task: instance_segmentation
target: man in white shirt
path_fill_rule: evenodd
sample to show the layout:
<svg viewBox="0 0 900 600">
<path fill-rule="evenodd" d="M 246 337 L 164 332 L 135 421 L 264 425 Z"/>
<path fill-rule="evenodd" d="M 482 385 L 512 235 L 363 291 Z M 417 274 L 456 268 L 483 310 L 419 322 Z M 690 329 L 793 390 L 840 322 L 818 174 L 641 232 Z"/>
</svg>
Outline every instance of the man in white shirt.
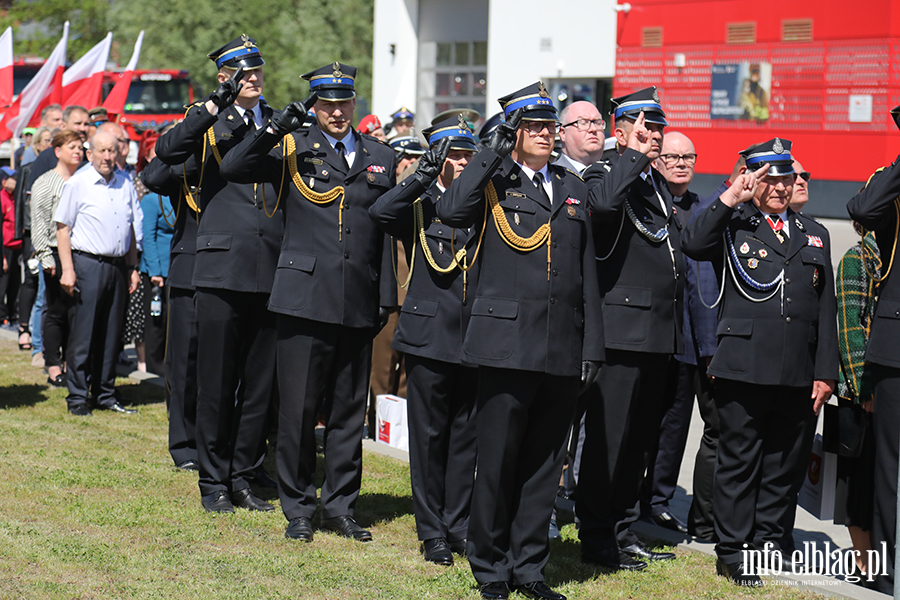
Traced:
<svg viewBox="0 0 900 600">
<path fill-rule="evenodd" d="M 115 171 L 118 143 L 114 135 L 99 131 L 90 141 L 88 156 L 92 166 L 79 171 L 66 182 L 54 219 L 57 223 L 57 235 L 62 273 L 60 283 L 64 291 L 74 298 L 69 312 L 70 332 L 66 352 L 68 388 L 67 404 L 71 415 L 91 416 L 89 397 L 91 393 L 100 408 L 130 415 L 136 411 L 121 407 L 114 388 L 116 351 L 122 328 L 127 294 L 136 290 L 140 280 L 137 271 L 137 256 L 133 225 L 134 187 L 125 176 Z M 87 380 L 90 373 L 92 383 L 89 391 Z"/>
</svg>

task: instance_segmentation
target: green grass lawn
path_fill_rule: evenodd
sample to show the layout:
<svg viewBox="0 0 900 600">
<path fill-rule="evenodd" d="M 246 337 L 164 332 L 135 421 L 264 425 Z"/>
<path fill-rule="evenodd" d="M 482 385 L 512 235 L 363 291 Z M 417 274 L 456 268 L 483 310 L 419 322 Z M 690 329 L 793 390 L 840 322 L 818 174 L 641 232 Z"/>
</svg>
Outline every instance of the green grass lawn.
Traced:
<svg viewBox="0 0 900 600">
<path fill-rule="evenodd" d="M 356 515 L 359 522 L 373 531 L 374 542 L 362 544 L 319 531 L 311 545 L 286 540 L 283 535 L 286 524 L 281 511 L 263 514 L 239 510 L 235 515 L 207 515 L 200 506 L 195 474 L 176 471 L 168 454 L 166 410 L 160 388 L 119 380 L 123 395 L 139 407 L 138 415 L 128 416 L 98 411 L 90 418 L 69 416 L 65 406 L 65 392 L 44 386 L 46 375 L 30 366 L 30 353 L 18 351 L 14 343 L 0 341 L 0 580 L 0 598 L 162 598 L 307 599 L 479 598 L 476 585 L 464 558 L 449 568 L 424 563 L 418 551 L 409 485 L 408 464 L 367 452 L 363 484 Z M 740 590 L 715 575 L 713 558 L 697 553 L 679 552 L 678 561 L 653 565 L 643 573 L 608 573 L 580 564 L 576 529 L 571 522 L 563 526 L 563 541 L 554 542 L 546 574 L 548 583 L 572 598 L 696 599 L 705 598 L 813 598 L 817 596 L 782 586 L 768 586 L 761 590 Z"/>
</svg>

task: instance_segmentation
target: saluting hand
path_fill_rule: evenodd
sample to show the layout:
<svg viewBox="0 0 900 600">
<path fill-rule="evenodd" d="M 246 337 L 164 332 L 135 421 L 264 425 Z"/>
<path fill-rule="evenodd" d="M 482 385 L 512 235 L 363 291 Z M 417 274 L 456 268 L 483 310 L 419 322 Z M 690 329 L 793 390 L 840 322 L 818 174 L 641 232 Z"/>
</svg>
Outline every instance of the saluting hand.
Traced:
<svg viewBox="0 0 900 600">
<path fill-rule="evenodd" d="M 271 119 L 269 125 L 276 134 L 283 136 L 300 128 L 305 121 L 306 113 L 303 103 L 295 101 L 289 104 L 278 114 Z"/>
<path fill-rule="evenodd" d="M 429 187 L 439 175 L 443 168 L 444 163 L 450 151 L 450 139 L 445 137 L 438 141 L 436 145 L 428 150 L 419 160 L 417 168 L 415 172 L 414 177 L 419 180 L 424 187 Z"/>
<path fill-rule="evenodd" d="M 243 77 L 244 72 L 241 66 L 235 72 L 232 77 L 220 83 L 219 85 L 210 97 L 210 101 L 217 106 L 219 110 L 226 108 L 234 103 L 243 85 L 240 81 Z"/>
<path fill-rule="evenodd" d="M 631 132 L 627 135 L 626 147 L 646 155 L 651 151 L 652 147 L 651 131 L 646 127 L 645 120 L 645 116 L 643 111 L 641 111 L 632 127 Z"/>
<path fill-rule="evenodd" d="M 509 120 L 500 124 L 495 131 L 488 145 L 488 147 L 495 151 L 499 156 L 504 157 L 508 156 L 512 151 L 515 146 L 517 138 L 517 132 L 522 116 L 522 109 L 516 109 L 510 116 Z"/>
<path fill-rule="evenodd" d="M 761 168 L 755 171 L 746 171 L 735 180 L 726 192 L 721 195 L 720 199 L 723 204 L 732 208 L 753 198 L 759 181 L 765 176 L 769 168 L 769 164 L 765 163 Z"/>
</svg>

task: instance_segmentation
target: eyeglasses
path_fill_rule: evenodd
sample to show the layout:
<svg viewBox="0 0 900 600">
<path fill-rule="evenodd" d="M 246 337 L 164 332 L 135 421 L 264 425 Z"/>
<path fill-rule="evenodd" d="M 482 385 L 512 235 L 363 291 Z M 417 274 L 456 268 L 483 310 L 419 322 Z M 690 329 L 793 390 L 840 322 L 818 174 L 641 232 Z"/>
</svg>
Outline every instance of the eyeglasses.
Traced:
<svg viewBox="0 0 900 600">
<path fill-rule="evenodd" d="M 551 134 L 555 135 L 559 130 L 560 124 L 553 121 L 530 121 L 522 123 L 522 127 L 528 131 L 531 135 L 536 136 L 541 134 L 546 129 Z"/>
<path fill-rule="evenodd" d="M 811 172 L 807 172 L 803 171 L 805 172 L 799 172 L 795 173 L 795 179 L 798 177 L 803 179 L 803 180 L 807 182 L 809 181 L 811 177 Z"/>
<path fill-rule="evenodd" d="M 693 166 L 695 163 L 698 155 L 695 152 L 690 154 L 681 155 L 675 154 L 667 154 L 659 155 L 665 166 L 670 168 L 676 166 L 680 160 L 684 161 L 685 165 L 689 166 Z"/>
<path fill-rule="evenodd" d="M 597 130 L 601 130 L 605 129 L 605 122 L 602 118 L 598 119 L 590 120 L 583 118 L 578 119 L 562 126 L 563 127 L 569 127 L 574 125 L 578 131 L 589 131 L 592 124 Z"/>
</svg>

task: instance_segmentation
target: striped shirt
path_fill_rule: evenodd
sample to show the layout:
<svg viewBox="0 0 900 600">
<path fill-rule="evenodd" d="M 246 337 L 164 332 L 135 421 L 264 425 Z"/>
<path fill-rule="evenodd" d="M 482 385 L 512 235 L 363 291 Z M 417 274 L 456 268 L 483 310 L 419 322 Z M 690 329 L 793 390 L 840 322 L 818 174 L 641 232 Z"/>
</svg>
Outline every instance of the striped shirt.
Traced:
<svg viewBox="0 0 900 600">
<path fill-rule="evenodd" d="M 65 181 L 60 174 L 53 169 L 41 175 L 34 183 L 31 192 L 31 239 L 37 257 L 41 262 L 43 268 L 48 269 L 56 265 L 51 251 L 57 248 L 57 225 L 52 217 L 59 203 Z"/>
</svg>

